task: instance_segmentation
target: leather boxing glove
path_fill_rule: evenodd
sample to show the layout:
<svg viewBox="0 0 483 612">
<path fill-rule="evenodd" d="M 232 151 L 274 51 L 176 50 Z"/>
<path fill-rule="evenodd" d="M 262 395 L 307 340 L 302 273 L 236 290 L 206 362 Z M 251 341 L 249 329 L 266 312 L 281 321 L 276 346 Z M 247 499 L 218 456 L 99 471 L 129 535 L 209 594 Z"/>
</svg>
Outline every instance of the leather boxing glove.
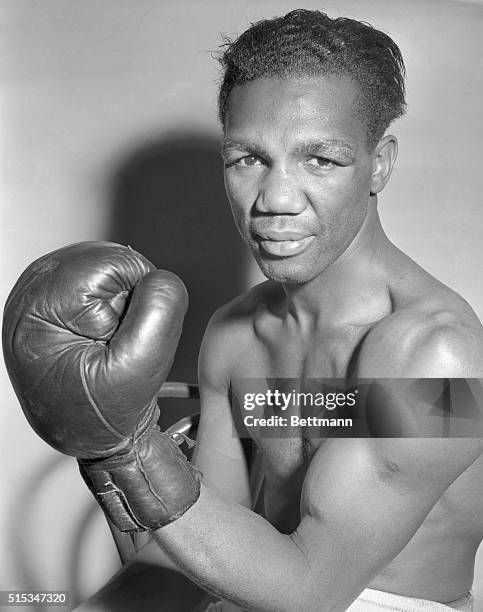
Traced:
<svg viewBox="0 0 483 612">
<path fill-rule="evenodd" d="M 39 259 L 26 269 L 14 287 L 7 301 L 4 314 L 3 341 L 5 360 L 12 383 L 24 412 L 34 430 L 51 446 L 78 459 L 82 476 L 112 522 L 122 531 L 139 531 L 158 528 L 178 518 L 198 499 L 200 488 L 200 474 L 187 460 L 171 437 L 161 432 L 156 425 L 159 413 L 156 398 L 172 364 L 187 306 L 187 291 L 178 277 L 169 272 L 155 269 L 151 263 L 131 248 L 107 242 L 84 242 L 62 248 Z"/>
</svg>

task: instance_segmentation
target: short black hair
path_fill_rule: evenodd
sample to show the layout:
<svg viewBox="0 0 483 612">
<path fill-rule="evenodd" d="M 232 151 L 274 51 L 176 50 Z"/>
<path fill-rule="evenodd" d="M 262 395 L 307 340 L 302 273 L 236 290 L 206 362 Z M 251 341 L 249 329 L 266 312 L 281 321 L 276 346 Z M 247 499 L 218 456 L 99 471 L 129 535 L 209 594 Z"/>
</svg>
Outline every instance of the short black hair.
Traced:
<svg viewBox="0 0 483 612">
<path fill-rule="evenodd" d="M 256 22 L 236 39 L 225 38 L 218 59 L 224 70 L 218 98 L 219 118 L 224 128 L 229 95 L 233 87 L 263 77 L 294 78 L 307 76 L 314 77 L 321 75 L 349 75 L 359 86 L 361 95 L 358 106 L 361 117 L 367 122 L 368 148 L 373 149 L 392 121 L 403 115 L 406 109 L 405 96 L 405 68 L 401 53 L 395 42 L 386 34 L 374 28 L 370 24 L 347 18 L 331 18 L 321 11 L 300 9 L 292 11 L 284 16 Z"/>
</svg>

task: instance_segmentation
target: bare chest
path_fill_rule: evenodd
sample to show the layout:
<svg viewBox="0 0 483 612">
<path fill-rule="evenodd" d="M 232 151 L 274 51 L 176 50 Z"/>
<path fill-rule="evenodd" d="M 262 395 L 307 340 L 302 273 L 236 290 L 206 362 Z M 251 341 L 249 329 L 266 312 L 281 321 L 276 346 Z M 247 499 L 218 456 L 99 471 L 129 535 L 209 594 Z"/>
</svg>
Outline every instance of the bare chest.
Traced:
<svg viewBox="0 0 483 612">
<path fill-rule="evenodd" d="M 293 417 L 307 417 L 307 406 L 291 402 L 287 405 L 274 402 L 270 406 L 252 401 L 247 407 L 245 400 L 247 392 L 254 401 L 257 396 L 267 398 L 269 393 L 275 389 L 288 394 L 295 392 L 309 394 L 314 380 L 343 379 L 350 377 L 357 360 L 358 349 L 366 330 L 359 330 L 338 335 L 328 335 L 324 339 L 307 343 L 296 337 L 275 338 L 250 347 L 250 352 L 238 361 L 239 367 L 236 377 L 232 377 L 232 390 L 237 399 L 237 409 L 241 420 L 249 423 L 243 433 L 255 440 L 258 451 L 257 457 L 264 475 L 264 515 L 282 531 L 293 529 L 299 519 L 299 508 L 301 490 L 307 469 L 314 454 L 325 439 L 324 435 L 314 435 L 314 427 L 295 426 L 285 427 L 279 423 L 290 423 Z"/>
</svg>

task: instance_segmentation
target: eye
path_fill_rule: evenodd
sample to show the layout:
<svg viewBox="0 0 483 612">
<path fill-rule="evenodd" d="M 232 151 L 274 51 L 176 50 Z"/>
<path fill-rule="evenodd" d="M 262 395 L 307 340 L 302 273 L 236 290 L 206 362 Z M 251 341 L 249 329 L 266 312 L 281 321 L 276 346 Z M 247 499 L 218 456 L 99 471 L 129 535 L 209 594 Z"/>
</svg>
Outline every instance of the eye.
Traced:
<svg viewBox="0 0 483 612">
<path fill-rule="evenodd" d="M 307 165 L 317 168 L 329 169 L 336 165 L 333 161 L 322 157 L 316 156 L 311 156 L 306 160 Z"/>
<path fill-rule="evenodd" d="M 235 165 L 243 167 L 251 167 L 263 165 L 263 160 L 262 162 L 261 158 L 256 155 L 247 155 L 237 159 L 234 163 Z"/>
</svg>

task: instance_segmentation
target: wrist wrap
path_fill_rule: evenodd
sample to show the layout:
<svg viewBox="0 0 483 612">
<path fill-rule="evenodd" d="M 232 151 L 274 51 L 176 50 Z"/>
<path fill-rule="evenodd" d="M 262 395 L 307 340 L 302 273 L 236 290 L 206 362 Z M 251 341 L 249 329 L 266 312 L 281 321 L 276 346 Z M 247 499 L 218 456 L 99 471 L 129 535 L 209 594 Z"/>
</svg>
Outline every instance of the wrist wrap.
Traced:
<svg viewBox="0 0 483 612">
<path fill-rule="evenodd" d="M 171 436 L 160 431 L 159 427 L 155 426 L 147 429 L 134 443 L 129 451 L 106 459 L 88 460 L 78 460 L 81 475 L 108 517 L 119 530 L 124 532 L 154 530 L 172 522 L 184 514 L 198 499 L 200 492 L 201 473 L 189 463 L 185 456 Z"/>
</svg>

